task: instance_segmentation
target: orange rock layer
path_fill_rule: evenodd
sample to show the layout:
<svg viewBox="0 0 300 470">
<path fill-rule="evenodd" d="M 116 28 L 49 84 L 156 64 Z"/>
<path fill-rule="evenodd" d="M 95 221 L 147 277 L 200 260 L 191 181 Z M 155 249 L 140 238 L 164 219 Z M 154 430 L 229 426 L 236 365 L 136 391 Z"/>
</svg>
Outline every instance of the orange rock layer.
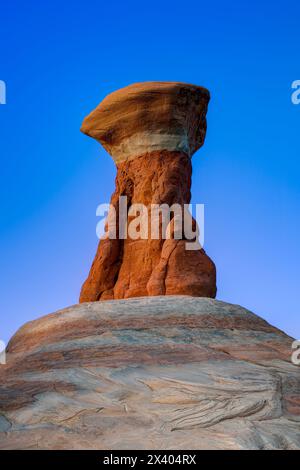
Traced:
<svg viewBox="0 0 300 470">
<path fill-rule="evenodd" d="M 88 277 L 81 290 L 80 302 L 147 296 L 164 295 L 174 295 L 178 294 L 207 297 L 216 297 L 216 272 L 215 265 L 202 249 L 191 251 L 185 249 L 186 240 L 166 239 L 149 239 L 102 239 Z M 117 167 L 116 188 L 110 202 L 115 208 L 118 215 L 119 196 L 127 196 L 128 204 L 143 203 L 148 209 L 150 227 L 150 204 L 167 204 L 171 207 L 175 202 L 181 205 L 189 204 L 191 196 L 190 190 L 191 182 L 191 160 L 184 152 L 157 151 L 150 154 L 146 154 L 138 158 L 120 163 Z"/>
</svg>

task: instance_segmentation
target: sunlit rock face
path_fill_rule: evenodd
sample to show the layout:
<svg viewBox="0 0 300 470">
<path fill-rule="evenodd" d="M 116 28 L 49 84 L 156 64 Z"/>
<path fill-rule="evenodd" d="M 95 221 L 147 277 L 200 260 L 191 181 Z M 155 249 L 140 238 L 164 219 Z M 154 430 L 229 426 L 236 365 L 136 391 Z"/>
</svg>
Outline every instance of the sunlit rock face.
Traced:
<svg viewBox="0 0 300 470">
<path fill-rule="evenodd" d="M 110 203 L 119 215 L 119 196 L 127 196 L 128 208 L 133 204 L 142 204 L 149 210 L 148 226 L 151 227 L 151 208 L 153 204 L 160 205 L 166 204 L 170 207 L 178 203 L 182 208 L 191 201 L 191 178 L 192 172 L 191 157 L 204 143 L 206 128 L 206 115 L 210 92 L 201 87 L 177 82 L 147 82 L 131 85 L 108 95 L 92 113 L 83 122 L 82 131 L 100 142 L 113 158 L 117 166 L 116 187 Z M 107 238 L 100 241 L 97 252 L 88 277 L 81 290 L 80 302 L 160 295 L 189 295 L 214 298 L 216 294 L 216 272 L 215 265 L 202 248 L 192 252 L 185 249 L 184 235 L 179 241 L 175 236 L 171 225 L 170 239 L 166 240 L 161 231 L 158 239 L 152 239 L 150 230 L 145 239 L 133 239 L 129 236 L 125 241 L 117 231 L 116 239 Z"/>
<path fill-rule="evenodd" d="M 0 448 L 5 449 L 140 449 L 300 449 L 300 369 L 290 361 L 292 339 L 243 307 L 205 298 L 182 296 L 160 296 L 134 299 L 79 304 L 30 322 L 20 329 L 9 343 L 7 365 L 0 367 Z"/>
</svg>

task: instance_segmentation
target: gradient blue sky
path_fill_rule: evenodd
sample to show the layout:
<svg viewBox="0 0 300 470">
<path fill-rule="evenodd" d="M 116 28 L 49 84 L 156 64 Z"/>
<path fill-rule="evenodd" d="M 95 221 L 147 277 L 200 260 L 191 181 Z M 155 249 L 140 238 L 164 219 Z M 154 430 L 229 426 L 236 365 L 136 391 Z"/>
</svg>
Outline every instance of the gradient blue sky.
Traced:
<svg viewBox="0 0 300 470">
<path fill-rule="evenodd" d="M 184 81 L 206 86 L 212 95 L 208 116 L 208 131 L 205 145 L 193 158 L 193 203 L 205 203 L 206 213 L 205 249 L 218 266 L 218 298 L 245 306 L 295 337 L 300 337 L 299 297 L 300 177 L 300 107 L 291 103 L 291 83 L 300 78 L 299 57 L 300 31 L 300 3 L 295 1 L 185 1 L 120 2 L 82 1 L 13 1 L 1 2 L 1 46 L 0 79 L 7 83 L 7 104 L 0 106 L 1 208 L 0 258 L 1 262 L 0 338 L 6 340 L 25 322 L 77 302 L 81 285 L 87 274 L 97 246 L 95 212 L 97 204 L 108 201 L 114 186 L 115 169 L 112 160 L 98 144 L 79 132 L 82 119 L 110 92 L 133 82 L 153 80 Z"/>
</svg>

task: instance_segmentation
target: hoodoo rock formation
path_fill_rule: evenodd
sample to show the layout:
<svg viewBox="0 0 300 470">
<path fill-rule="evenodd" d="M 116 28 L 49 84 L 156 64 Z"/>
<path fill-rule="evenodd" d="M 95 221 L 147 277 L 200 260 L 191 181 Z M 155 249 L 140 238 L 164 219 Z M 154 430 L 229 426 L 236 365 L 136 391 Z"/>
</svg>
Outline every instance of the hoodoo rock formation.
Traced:
<svg viewBox="0 0 300 470">
<path fill-rule="evenodd" d="M 100 142 L 113 158 L 117 167 L 116 188 L 110 202 L 115 209 L 118 219 L 120 196 L 126 196 L 128 207 L 133 204 L 142 204 L 148 208 L 154 204 L 161 205 L 166 204 L 170 207 L 174 204 L 178 204 L 182 207 L 191 201 L 191 157 L 204 143 L 206 128 L 206 115 L 209 98 L 209 92 L 205 89 L 197 86 L 180 83 L 149 82 L 132 85 L 108 95 L 92 113 L 83 122 L 82 131 Z M 171 237 L 166 240 L 161 230 L 158 239 L 152 239 L 150 233 L 146 239 L 121 238 L 118 231 L 115 240 L 107 237 L 100 240 L 97 252 L 88 277 L 81 290 L 80 302 L 129 298 L 132 297 L 181 294 L 204 297 L 216 297 L 216 274 L 215 265 L 202 249 L 189 251 L 185 249 L 185 239 L 174 239 L 174 219 L 173 226 L 171 220 Z M 149 227 L 151 223 L 149 214 Z"/>
<path fill-rule="evenodd" d="M 0 449 L 300 449 L 300 368 L 291 362 L 293 339 L 244 308 L 209 298 L 216 296 L 215 266 L 202 249 L 195 251 L 185 250 L 185 239 L 123 239 L 119 237 L 101 239 L 90 274 L 82 289 L 81 303 L 27 323 L 11 339 L 6 350 L 7 364 L 0 366 Z M 205 89 L 178 83 L 145 83 L 131 86 L 110 95 L 100 105 L 84 122 L 83 131 L 100 141 L 113 157 L 117 166 L 116 190 L 112 197 L 112 206 L 117 208 L 120 196 L 127 195 L 128 203 L 182 205 L 190 201 L 191 155 L 203 144 L 206 126 L 205 118 L 209 96 Z"/>
</svg>

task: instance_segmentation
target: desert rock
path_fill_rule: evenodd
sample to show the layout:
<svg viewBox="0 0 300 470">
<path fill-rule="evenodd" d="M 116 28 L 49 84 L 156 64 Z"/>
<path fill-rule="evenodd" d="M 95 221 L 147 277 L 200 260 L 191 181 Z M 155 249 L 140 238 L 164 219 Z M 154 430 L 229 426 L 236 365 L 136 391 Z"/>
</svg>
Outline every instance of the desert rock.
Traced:
<svg viewBox="0 0 300 470">
<path fill-rule="evenodd" d="M 300 449 L 300 368 L 291 363 L 291 338 L 251 312 L 239 306 L 205 298 L 182 296 L 158 296 L 143 298 L 79 304 L 30 322 L 20 329 L 9 343 L 7 365 L 0 368 L 0 448 L 5 449 L 263 449 Z"/>
<path fill-rule="evenodd" d="M 210 92 L 198 86 L 176 83 L 150 82 L 128 86 L 109 95 L 83 122 L 82 131 L 100 142 L 112 156 L 117 166 L 116 188 L 111 200 L 111 204 L 119 214 L 120 196 L 126 196 L 128 208 L 133 204 L 143 204 L 151 212 L 151 206 L 166 204 L 170 207 L 176 203 L 182 208 L 192 200 L 190 191 L 192 170 L 191 156 L 204 142 L 206 130 L 206 115 Z M 161 232 L 157 240 L 150 237 L 150 228 L 146 239 L 122 239 L 118 231 L 115 240 L 108 237 L 101 240 L 88 277 L 81 290 L 80 302 L 158 295 L 186 295 L 216 297 L 216 272 L 215 265 L 202 249 L 190 251 L 185 249 L 185 239 L 176 240 L 172 229 L 170 239 L 166 239 Z M 151 228 L 150 214 L 147 220 Z"/>
</svg>

